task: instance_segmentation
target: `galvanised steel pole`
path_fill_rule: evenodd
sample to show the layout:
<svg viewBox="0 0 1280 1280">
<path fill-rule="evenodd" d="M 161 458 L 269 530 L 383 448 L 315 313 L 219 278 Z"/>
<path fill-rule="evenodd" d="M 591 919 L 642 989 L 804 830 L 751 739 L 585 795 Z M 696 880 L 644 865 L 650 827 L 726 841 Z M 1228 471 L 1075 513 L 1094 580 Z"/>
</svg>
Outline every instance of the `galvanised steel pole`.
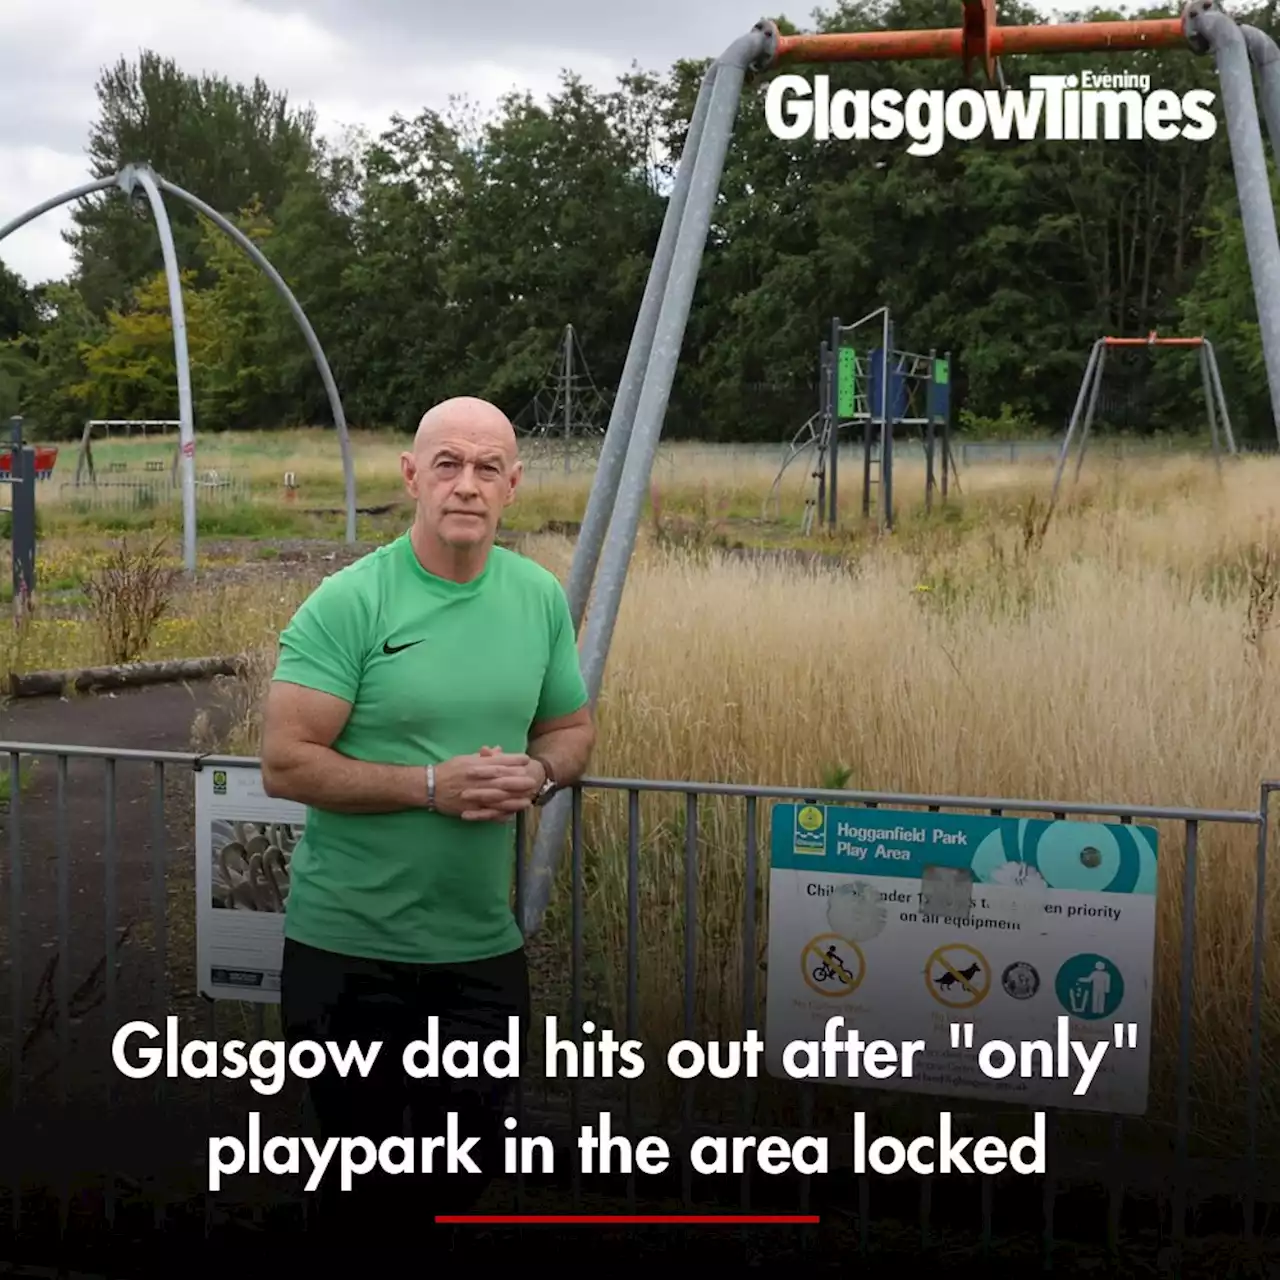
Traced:
<svg viewBox="0 0 1280 1280">
<path fill-rule="evenodd" d="M 1216 393 L 1220 416 L 1230 453 L 1235 456 L 1238 452 L 1232 428 L 1224 390 L 1216 357 L 1216 351 L 1212 342 L 1206 338 L 1203 343 L 1203 348 L 1207 355 L 1209 368 Z"/>
<path fill-rule="evenodd" d="M 120 173 L 120 186 L 127 195 L 132 195 L 136 184 L 142 187 L 149 201 L 160 239 L 171 310 L 179 404 L 179 434 L 182 465 L 183 537 L 185 570 L 193 576 L 196 569 L 196 509 L 194 480 L 195 472 L 193 407 L 185 314 L 176 250 L 166 209 L 154 175 L 146 166 L 128 165 Z"/>
<path fill-rule="evenodd" d="M 37 217 L 61 205 L 119 185 L 119 174 L 110 178 L 99 180 L 76 187 L 51 198 L 33 207 L 0 228 L 0 241 Z"/>
<path fill-rule="evenodd" d="M 698 155 L 712 87 L 719 63 L 713 63 L 703 78 L 673 188 L 668 201 L 661 232 L 607 428 L 569 574 L 567 593 L 575 632 L 580 631 L 628 451 L 641 386 L 649 361 L 660 307 L 666 289 L 677 238 L 683 217 L 693 170 Z"/>
<path fill-rule="evenodd" d="M 346 541 L 349 546 L 356 542 L 356 498 L 354 469 L 347 422 L 338 390 L 325 354 L 317 336 L 304 311 L 285 281 L 253 241 L 219 212 L 189 192 L 157 175 L 156 182 L 161 189 L 183 200 L 212 221 L 226 234 L 234 240 L 267 277 L 284 299 L 302 332 L 320 374 L 330 405 L 339 440 L 344 474 L 346 509 Z"/>
<path fill-rule="evenodd" d="M 188 574 L 194 574 L 196 566 L 196 519 L 194 481 L 194 429 L 184 310 L 175 248 L 166 209 L 153 175 L 144 167 L 127 165 L 115 176 L 79 186 L 45 201 L 0 228 L 0 240 L 43 213 L 77 199 L 115 186 L 131 197 L 139 184 L 147 196 L 160 239 L 171 306 L 179 397 L 180 438 L 183 467 L 183 518 L 184 564 Z"/>
<path fill-rule="evenodd" d="M 1280 443 L 1280 249 L 1245 37 L 1236 24 L 1217 7 L 1216 0 L 1192 0 L 1183 9 L 1183 21 L 1189 43 L 1197 54 L 1212 50 L 1218 70 L 1231 153 L 1252 280 L 1276 434 Z"/>
<path fill-rule="evenodd" d="M 1248 25 L 1240 25 L 1239 29 L 1244 38 L 1250 61 L 1258 69 L 1263 112 L 1273 151 L 1280 162 L 1280 50 L 1271 37 L 1259 29 Z"/>
<path fill-rule="evenodd" d="M 830 443 L 827 459 L 827 499 L 829 506 L 827 524 L 833 534 L 838 525 L 837 493 L 838 483 L 841 415 L 839 405 L 839 355 L 841 344 L 841 322 L 839 317 L 833 317 L 830 330 L 828 375 L 829 385 L 828 395 L 832 410 L 830 432 Z"/>
<path fill-rule="evenodd" d="M 1216 394 L 1208 367 L 1208 353 L 1202 344 L 1197 351 L 1197 362 L 1205 398 L 1206 414 L 1210 431 L 1211 443 L 1216 469 L 1221 475 L 1221 453 L 1217 420 Z"/>
<path fill-rule="evenodd" d="M 1091 350 L 1080 386 L 1077 398 L 1064 438 L 1057 462 L 1051 489 L 1050 510 L 1055 506 L 1063 472 L 1069 453 L 1073 438 L 1091 388 L 1104 343 L 1102 338 L 1096 340 Z"/>
<path fill-rule="evenodd" d="M 656 326 L 619 488 L 617 502 L 603 551 L 597 599 L 583 631 L 581 650 L 583 672 L 592 704 L 597 699 L 655 457 L 746 72 L 772 53 L 777 32 L 772 23 L 762 22 L 733 44 L 718 61 L 703 132 L 689 178 L 689 187 Z M 526 936 L 536 931 L 545 911 L 568 826 L 572 792 L 563 792 L 553 797 L 542 814 L 524 887 L 522 928 Z"/>
<path fill-rule="evenodd" d="M 1098 360 L 1095 366 L 1093 382 L 1088 403 L 1081 428 L 1080 445 L 1074 479 L 1079 482 L 1091 428 L 1094 419 L 1104 374 L 1109 344 L 1104 340 L 1099 350 Z"/>
</svg>

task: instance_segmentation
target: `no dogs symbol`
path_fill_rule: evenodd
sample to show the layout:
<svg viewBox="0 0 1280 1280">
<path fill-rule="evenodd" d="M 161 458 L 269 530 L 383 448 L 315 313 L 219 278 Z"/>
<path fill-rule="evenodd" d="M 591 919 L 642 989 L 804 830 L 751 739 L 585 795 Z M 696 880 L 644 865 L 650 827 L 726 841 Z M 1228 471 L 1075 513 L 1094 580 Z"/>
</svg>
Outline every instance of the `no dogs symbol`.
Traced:
<svg viewBox="0 0 1280 1280">
<path fill-rule="evenodd" d="M 931 954 L 925 968 L 926 985 L 931 995 L 948 1008 L 959 1009 L 972 1008 L 981 1002 L 989 992 L 991 984 L 990 970 L 985 957 L 973 947 L 962 943 L 953 943 L 939 948 Z"/>
</svg>

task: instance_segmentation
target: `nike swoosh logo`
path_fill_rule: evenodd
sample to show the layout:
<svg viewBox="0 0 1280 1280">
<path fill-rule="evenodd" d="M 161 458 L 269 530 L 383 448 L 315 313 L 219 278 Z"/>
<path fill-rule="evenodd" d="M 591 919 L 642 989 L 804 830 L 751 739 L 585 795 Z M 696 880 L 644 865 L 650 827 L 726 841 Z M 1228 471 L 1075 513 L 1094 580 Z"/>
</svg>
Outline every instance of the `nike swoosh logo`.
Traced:
<svg viewBox="0 0 1280 1280">
<path fill-rule="evenodd" d="M 382 652 L 387 655 L 392 655 L 422 642 L 422 639 L 397 646 L 390 646 L 388 642 L 384 641 Z"/>
</svg>

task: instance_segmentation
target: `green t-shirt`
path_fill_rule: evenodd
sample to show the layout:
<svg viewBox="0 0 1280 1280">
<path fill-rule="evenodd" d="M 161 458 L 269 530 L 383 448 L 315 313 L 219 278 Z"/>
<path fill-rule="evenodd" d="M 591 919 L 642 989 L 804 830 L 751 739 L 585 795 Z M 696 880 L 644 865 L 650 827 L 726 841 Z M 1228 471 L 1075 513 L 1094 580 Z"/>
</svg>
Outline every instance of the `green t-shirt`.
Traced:
<svg viewBox="0 0 1280 1280">
<path fill-rule="evenodd" d="M 406 534 L 324 580 L 283 629 L 274 679 L 328 692 L 353 704 L 349 720 L 332 747 L 347 757 L 371 762 L 426 766 L 491 745 L 509 752 L 525 752 L 532 722 L 569 715 L 588 702 L 566 596 L 555 576 L 532 560 L 495 546 L 478 578 L 461 585 L 425 571 Z M 514 823 L 468 821 L 419 809 L 392 813 L 353 815 L 312 808 L 292 861 L 284 934 L 301 943 L 341 954 L 415 963 L 458 962 L 506 954 L 523 944 L 511 907 L 514 854 Z"/>
</svg>

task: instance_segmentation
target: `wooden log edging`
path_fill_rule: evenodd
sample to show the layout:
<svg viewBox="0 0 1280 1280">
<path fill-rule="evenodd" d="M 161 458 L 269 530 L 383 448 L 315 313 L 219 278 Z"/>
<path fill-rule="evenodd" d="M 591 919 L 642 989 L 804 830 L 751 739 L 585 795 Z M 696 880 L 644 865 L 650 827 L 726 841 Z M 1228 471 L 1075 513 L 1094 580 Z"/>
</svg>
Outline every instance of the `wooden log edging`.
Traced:
<svg viewBox="0 0 1280 1280">
<path fill-rule="evenodd" d="M 156 684 L 208 679 L 221 675 L 234 676 L 241 674 L 248 660 L 246 655 L 164 660 L 90 668 L 9 673 L 7 693 L 10 698 L 62 695 L 68 692 L 97 692 L 120 688 L 134 688 Z"/>
</svg>

